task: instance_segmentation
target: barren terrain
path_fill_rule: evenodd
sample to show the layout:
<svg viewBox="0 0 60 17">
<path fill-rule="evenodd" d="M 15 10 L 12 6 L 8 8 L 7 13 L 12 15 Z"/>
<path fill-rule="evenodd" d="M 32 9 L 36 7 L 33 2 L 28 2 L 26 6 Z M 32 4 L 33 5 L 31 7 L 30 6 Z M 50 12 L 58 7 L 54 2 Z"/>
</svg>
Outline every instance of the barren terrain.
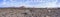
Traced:
<svg viewBox="0 0 60 17">
<path fill-rule="evenodd" d="M 57 9 L 52 8 L 52 9 L 47 8 L 49 9 L 45 8 L 1 8 L 0 11 L 0 17 L 60 17 L 60 9 L 56 8 Z"/>
</svg>

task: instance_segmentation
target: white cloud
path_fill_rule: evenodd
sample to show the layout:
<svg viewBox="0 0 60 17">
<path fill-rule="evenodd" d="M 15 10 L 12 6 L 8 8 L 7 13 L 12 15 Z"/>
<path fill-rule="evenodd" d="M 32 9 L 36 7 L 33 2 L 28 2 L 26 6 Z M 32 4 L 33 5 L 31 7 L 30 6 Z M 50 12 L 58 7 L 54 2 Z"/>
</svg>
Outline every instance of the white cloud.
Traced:
<svg viewBox="0 0 60 17">
<path fill-rule="evenodd" d="M 12 2 L 16 2 L 16 0 L 9 0 Z"/>
<path fill-rule="evenodd" d="M 5 1 L 7 0 L 2 0 Z"/>
<path fill-rule="evenodd" d="M 7 4 L 5 3 L 7 2 L 3 2 L 3 5 Z"/>
<path fill-rule="evenodd" d="M 42 7 L 43 8 L 48 7 L 46 8 L 50 8 L 59 7 L 60 5 L 58 5 L 56 4 L 57 0 L 50 2 L 43 3 L 45 4 L 41 3 L 43 4 L 33 5 L 28 5 L 28 6 L 40 8 Z"/>
<path fill-rule="evenodd" d="M 47 2 L 47 1 L 43 3 L 36 5 L 30 5 L 28 1 L 24 3 L 20 2 L 16 2 L 16 0 L 10 0 L 11 2 L 12 3 L 3 2 L 3 6 L 8 7 L 18 7 L 22 6 L 31 7 L 42 8 L 46 8 L 44 7 L 51 8 L 56 7 L 60 7 L 60 2 L 59 5 L 56 4 L 57 0 L 55 2 L 54 0 L 51 2 Z M 3 0 L 5 1 L 7 0 Z M 15 2 L 15 3 L 14 4 L 14 2 Z"/>
</svg>

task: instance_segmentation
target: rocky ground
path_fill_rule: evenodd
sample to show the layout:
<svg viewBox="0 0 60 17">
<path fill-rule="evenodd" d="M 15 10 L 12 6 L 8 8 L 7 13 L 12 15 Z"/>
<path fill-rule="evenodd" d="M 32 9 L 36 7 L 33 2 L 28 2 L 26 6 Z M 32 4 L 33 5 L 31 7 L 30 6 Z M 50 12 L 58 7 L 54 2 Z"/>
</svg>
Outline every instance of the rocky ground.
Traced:
<svg viewBox="0 0 60 17">
<path fill-rule="evenodd" d="M 51 9 L 41 8 L 29 9 L 30 8 L 24 9 L 17 9 L 19 8 L 15 9 L 14 8 L 12 9 L 8 9 L 10 8 L 6 9 L 0 9 L 0 17 L 60 17 L 60 9 Z"/>
</svg>

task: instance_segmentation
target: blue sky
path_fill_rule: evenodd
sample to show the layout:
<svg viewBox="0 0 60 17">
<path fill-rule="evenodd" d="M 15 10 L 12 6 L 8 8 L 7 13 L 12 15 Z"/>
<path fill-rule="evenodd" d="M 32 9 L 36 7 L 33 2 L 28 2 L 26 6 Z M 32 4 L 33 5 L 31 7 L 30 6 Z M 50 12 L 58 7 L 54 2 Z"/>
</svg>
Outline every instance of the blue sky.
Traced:
<svg viewBox="0 0 60 17">
<path fill-rule="evenodd" d="M 0 7 L 19 7 L 23 6 L 28 7 L 34 7 L 41 8 L 50 7 L 48 8 L 56 7 L 60 7 L 60 0 L 36 0 L 38 1 L 34 0 L 0 0 Z"/>
</svg>

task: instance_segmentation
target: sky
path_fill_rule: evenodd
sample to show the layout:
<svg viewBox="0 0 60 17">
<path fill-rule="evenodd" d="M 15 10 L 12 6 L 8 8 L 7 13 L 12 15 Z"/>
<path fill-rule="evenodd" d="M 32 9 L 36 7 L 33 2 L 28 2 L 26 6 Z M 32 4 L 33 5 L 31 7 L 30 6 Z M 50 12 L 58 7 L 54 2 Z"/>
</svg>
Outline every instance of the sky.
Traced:
<svg viewBox="0 0 60 17">
<path fill-rule="evenodd" d="M 42 8 L 46 8 L 44 7 L 51 8 L 60 7 L 60 0 L 0 0 L 0 7 L 22 7 L 20 6 L 31 7 Z"/>
</svg>

